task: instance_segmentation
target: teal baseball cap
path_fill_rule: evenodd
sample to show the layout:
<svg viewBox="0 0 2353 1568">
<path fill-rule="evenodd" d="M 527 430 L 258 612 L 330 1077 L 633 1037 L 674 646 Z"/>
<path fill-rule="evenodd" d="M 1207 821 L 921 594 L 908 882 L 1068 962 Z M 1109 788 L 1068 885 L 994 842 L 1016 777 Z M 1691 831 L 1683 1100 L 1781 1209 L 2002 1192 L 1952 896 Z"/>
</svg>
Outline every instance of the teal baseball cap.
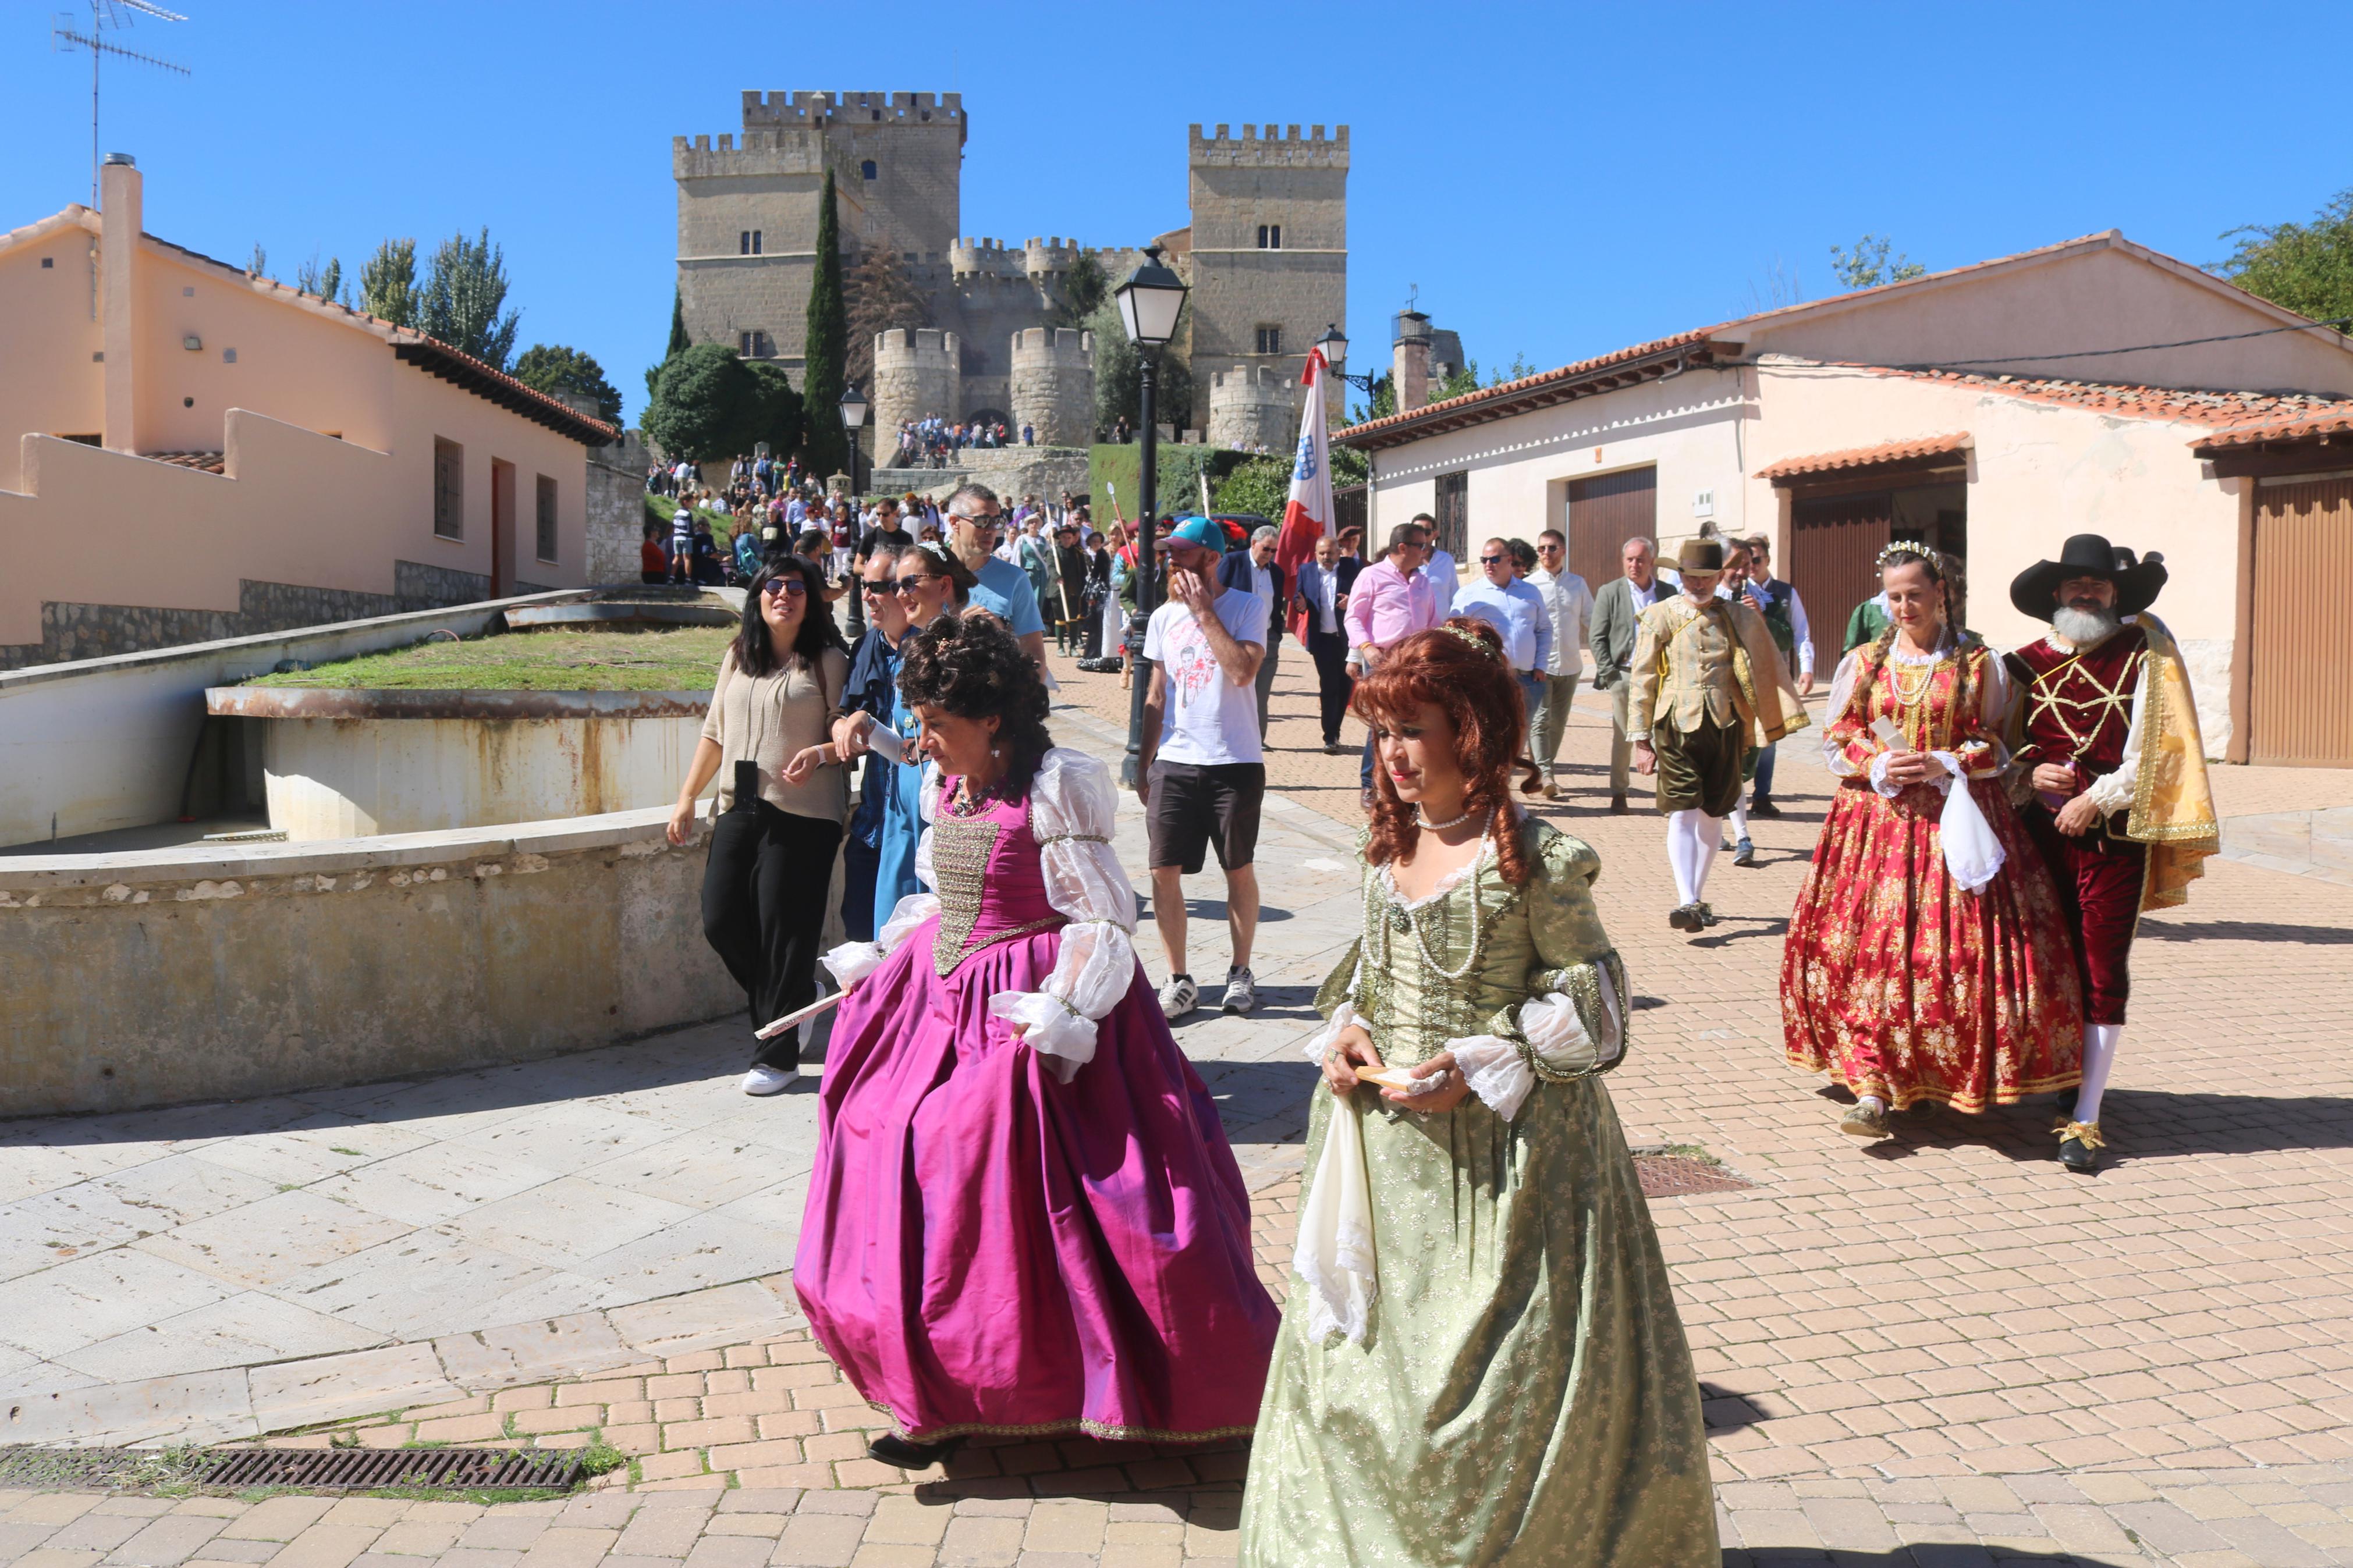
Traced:
<svg viewBox="0 0 2353 1568">
<path fill-rule="evenodd" d="M 1171 530 L 1170 538 L 1222 552 L 1226 550 L 1229 541 L 1225 531 L 1209 518 L 1196 515 L 1183 519 Z"/>
</svg>

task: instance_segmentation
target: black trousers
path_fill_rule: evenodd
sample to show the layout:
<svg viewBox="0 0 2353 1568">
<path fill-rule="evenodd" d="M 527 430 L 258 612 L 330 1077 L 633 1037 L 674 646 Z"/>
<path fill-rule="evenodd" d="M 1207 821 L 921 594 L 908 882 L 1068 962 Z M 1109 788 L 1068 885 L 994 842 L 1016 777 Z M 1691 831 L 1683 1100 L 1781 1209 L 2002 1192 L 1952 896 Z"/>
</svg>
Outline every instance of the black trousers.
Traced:
<svg viewBox="0 0 2353 1568">
<path fill-rule="evenodd" d="M 817 999 L 815 971 L 826 910 L 825 894 L 843 831 L 838 823 L 788 814 L 744 792 L 730 810 L 715 817 L 702 895 L 705 937 L 746 994 L 754 1029 Z M 798 1062 L 798 1026 L 778 1037 L 756 1043 L 752 1064 L 789 1069 Z"/>
<path fill-rule="evenodd" d="M 841 910 L 846 937 L 852 942 L 872 942 L 875 929 L 875 901 L 880 859 L 879 847 L 864 844 L 853 835 L 846 837 L 843 843 L 844 889 Z"/>
<path fill-rule="evenodd" d="M 1353 693 L 1354 681 L 1345 668 L 1349 645 L 1345 632 L 1309 631 L 1306 641 L 1318 674 L 1320 710 L 1324 744 L 1330 745 L 1338 743 L 1341 724 Z"/>
</svg>

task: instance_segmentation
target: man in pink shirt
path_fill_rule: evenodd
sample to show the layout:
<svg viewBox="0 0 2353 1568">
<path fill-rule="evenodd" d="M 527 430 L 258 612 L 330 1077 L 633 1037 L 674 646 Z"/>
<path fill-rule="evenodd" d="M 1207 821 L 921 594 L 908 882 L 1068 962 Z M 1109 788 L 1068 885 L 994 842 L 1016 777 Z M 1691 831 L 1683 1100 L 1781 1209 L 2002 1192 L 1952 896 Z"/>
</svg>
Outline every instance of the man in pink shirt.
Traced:
<svg viewBox="0 0 2353 1568">
<path fill-rule="evenodd" d="M 1387 650 L 1406 637 L 1439 624 L 1433 585 L 1419 570 L 1430 557 L 1430 532 L 1416 523 L 1406 523 L 1391 529 L 1385 556 L 1358 574 L 1351 589 L 1344 618 L 1352 651 L 1350 659 L 1368 672 L 1376 668 Z M 1360 769 L 1362 804 L 1370 812 L 1375 743 L 1368 730 Z"/>
</svg>

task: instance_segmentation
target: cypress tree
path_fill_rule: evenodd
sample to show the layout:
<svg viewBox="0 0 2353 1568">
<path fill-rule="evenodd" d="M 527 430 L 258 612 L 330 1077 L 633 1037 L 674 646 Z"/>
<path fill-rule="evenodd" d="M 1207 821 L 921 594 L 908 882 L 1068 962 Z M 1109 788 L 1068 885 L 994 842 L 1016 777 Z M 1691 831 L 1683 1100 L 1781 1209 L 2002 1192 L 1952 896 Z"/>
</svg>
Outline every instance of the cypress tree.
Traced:
<svg viewBox="0 0 2353 1568">
<path fill-rule="evenodd" d="M 665 361 L 674 358 L 691 344 L 683 323 L 682 302 L 682 290 L 674 289 L 673 313 L 669 340 L 664 357 Z"/>
<path fill-rule="evenodd" d="M 848 327 L 834 176 L 828 170 L 823 189 L 816 245 L 815 268 L 807 311 L 802 400 L 807 414 L 803 447 L 810 469 L 819 477 L 847 469 L 847 453 L 837 406 L 844 390 Z"/>
</svg>

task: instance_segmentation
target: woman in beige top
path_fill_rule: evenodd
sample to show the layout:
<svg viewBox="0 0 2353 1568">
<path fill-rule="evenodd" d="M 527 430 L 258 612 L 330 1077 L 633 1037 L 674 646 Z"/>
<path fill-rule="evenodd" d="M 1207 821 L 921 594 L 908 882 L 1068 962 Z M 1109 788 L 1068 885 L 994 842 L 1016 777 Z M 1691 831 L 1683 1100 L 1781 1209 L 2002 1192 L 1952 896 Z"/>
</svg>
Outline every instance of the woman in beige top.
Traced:
<svg viewBox="0 0 2353 1568">
<path fill-rule="evenodd" d="M 763 568 L 747 589 L 741 630 L 723 658 L 702 735 L 668 828 L 670 843 L 683 845 L 692 837 L 695 801 L 715 775 L 721 776 L 702 893 L 705 936 L 746 994 L 754 1031 L 816 999 L 815 971 L 832 869 L 847 814 L 848 776 L 828 738 L 846 686 L 849 658 L 824 601 L 824 576 L 810 562 L 787 555 Z M 755 1096 L 779 1092 L 797 1076 L 798 1027 L 755 1044 L 744 1090 Z"/>
</svg>

